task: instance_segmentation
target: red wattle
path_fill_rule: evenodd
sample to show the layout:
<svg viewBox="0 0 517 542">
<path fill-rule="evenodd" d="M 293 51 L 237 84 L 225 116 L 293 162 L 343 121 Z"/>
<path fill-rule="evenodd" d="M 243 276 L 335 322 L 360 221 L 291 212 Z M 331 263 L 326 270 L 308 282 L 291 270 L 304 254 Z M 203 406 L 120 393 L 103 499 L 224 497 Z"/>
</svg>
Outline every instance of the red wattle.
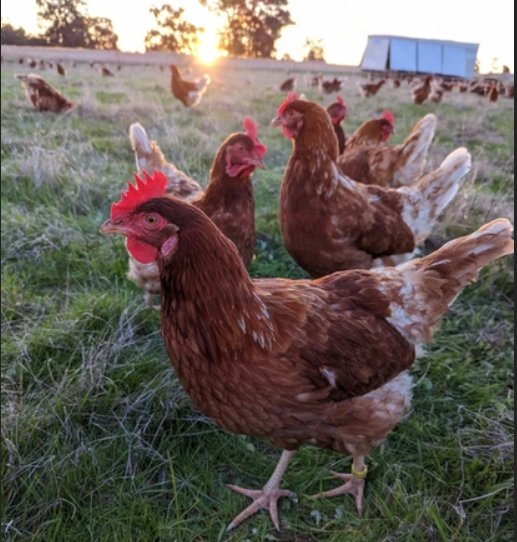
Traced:
<svg viewBox="0 0 517 542">
<path fill-rule="evenodd" d="M 126 242 L 126 246 L 131 255 L 140 263 L 145 264 L 149 264 L 155 261 L 158 255 L 158 249 L 152 246 L 133 237 L 128 237 Z"/>
</svg>

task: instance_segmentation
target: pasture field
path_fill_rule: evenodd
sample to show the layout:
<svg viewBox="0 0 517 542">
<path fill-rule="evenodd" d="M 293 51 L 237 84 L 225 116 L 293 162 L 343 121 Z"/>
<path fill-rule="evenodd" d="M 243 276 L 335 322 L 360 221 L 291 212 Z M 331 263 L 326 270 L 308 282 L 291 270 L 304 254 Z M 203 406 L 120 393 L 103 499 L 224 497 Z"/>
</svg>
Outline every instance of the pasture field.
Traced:
<svg viewBox="0 0 517 542">
<path fill-rule="evenodd" d="M 102 237 L 97 231 L 136 166 L 127 135 L 130 123 L 140 121 L 176 166 L 205 183 L 212 160 L 221 142 L 250 115 L 259 123 L 261 140 L 268 146 L 268 170 L 255 173 L 258 243 L 252 276 L 305 277 L 283 248 L 277 217 L 278 192 L 292 144 L 268 126 L 283 98 L 274 88 L 286 78 L 282 72 L 208 69 L 215 81 L 198 109 L 188 112 L 170 97 L 168 73 L 153 67 L 126 66 L 111 79 L 82 63 L 63 78 L 48 70 L 42 74 L 77 105 L 64 117 L 34 112 L 13 74 L 28 69 L 9 62 L 2 65 L 1 105 L 2 255 L 2 539 L 7 542 L 312 542 L 509 542 L 514 540 L 513 479 L 513 297 L 514 279 L 513 260 L 506 259 L 483 271 L 480 281 L 464 293 L 444 320 L 442 330 L 413 371 L 417 383 L 412 414 L 371 457 L 364 518 L 357 517 L 352 497 L 318 502 L 308 496 L 336 485 L 330 470 L 349 471 L 350 459 L 309 448 L 299 452 L 283 484 L 300 498 L 281 502 L 282 533 L 274 533 L 268 515 L 258 515 L 230 535 L 225 527 L 249 502 L 225 488 L 228 482 L 260 489 L 274 468 L 280 453 L 265 442 L 227 434 L 197 412 L 177 382 L 160 337 L 158 314 L 144 307 L 141 291 L 126 280 L 127 256 L 122 240 Z M 396 114 L 396 142 L 401 142 L 421 116 L 436 111 L 439 118 L 438 132 L 430 153 L 429 168 L 437 166 L 455 148 L 466 145 L 474 156 L 474 172 L 425 249 L 431 250 L 497 216 L 514 217 L 514 104 L 504 99 L 495 107 L 474 96 L 447 95 L 442 106 L 413 107 L 407 86 L 399 90 L 383 89 L 377 98 L 366 101 L 356 93 L 357 74 L 350 74 L 343 93 L 349 107 L 348 132 L 388 107 Z M 300 80 L 300 88 L 311 99 L 323 99 Z"/>
</svg>

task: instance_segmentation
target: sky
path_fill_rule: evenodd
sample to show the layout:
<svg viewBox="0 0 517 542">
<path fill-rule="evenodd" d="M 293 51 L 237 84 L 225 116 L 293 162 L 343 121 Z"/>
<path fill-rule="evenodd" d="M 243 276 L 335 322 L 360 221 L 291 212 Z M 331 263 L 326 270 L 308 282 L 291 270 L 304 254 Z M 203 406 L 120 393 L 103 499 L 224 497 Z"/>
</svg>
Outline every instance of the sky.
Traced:
<svg viewBox="0 0 517 542">
<path fill-rule="evenodd" d="M 472 42 L 481 44 L 479 55 L 483 71 L 489 70 L 495 57 L 499 57 L 499 65 L 508 64 L 514 71 L 514 2 L 510 0 L 491 0 L 487 2 L 475 2 L 471 0 L 435 0 L 424 2 L 412 0 L 290 0 L 289 8 L 297 25 L 286 29 L 278 45 L 279 56 L 287 53 L 296 60 L 302 60 L 302 49 L 307 37 L 324 38 L 327 49 L 327 61 L 336 64 L 359 65 L 369 34 L 384 34 Z M 119 36 L 119 47 L 124 51 L 143 51 L 143 40 L 147 30 L 152 26 L 153 19 L 148 10 L 152 4 L 170 3 L 174 6 L 184 6 L 189 21 L 206 28 L 201 56 L 208 60 L 216 54 L 218 19 L 199 5 L 196 0 L 87 0 L 91 15 L 108 17 L 113 21 L 115 30 Z M 36 8 L 35 0 L 2 0 L 2 18 L 6 17 L 15 25 L 20 25 L 33 32 L 37 31 Z"/>
</svg>

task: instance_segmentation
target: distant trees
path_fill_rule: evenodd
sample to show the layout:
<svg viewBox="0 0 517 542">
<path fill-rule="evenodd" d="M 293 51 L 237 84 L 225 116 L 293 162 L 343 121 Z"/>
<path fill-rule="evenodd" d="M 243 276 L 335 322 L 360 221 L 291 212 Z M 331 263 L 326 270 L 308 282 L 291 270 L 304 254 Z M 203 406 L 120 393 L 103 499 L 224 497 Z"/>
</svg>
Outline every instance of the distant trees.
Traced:
<svg viewBox="0 0 517 542">
<path fill-rule="evenodd" d="M 145 47 L 147 51 L 168 51 L 176 53 L 194 54 L 199 46 L 200 40 L 200 35 L 205 30 L 185 20 L 183 16 L 184 12 L 183 8 L 175 9 L 170 4 L 165 4 L 160 7 L 152 6 L 149 11 L 155 17 L 157 27 L 148 31 L 145 40 Z"/>
<path fill-rule="evenodd" d="M 1 44 L 6 45 L 11 45 L 28 46 L 26 45 L 38 46 L 45 45 L 46 41 L 42 38 L 28 34 L 21 26 L 16 28 L 8 21 L 2 18 L 1 25 Z"/>
<path fill-rule="evenodd" d="M 90 16 L 84 0 L 36 0 L 39 27 L 43 29 L 42 37 L 48 46 L 79 47 L 93 49 L 117 49 L 118 37 L 114 31 L 112 21 L 106 18 Z"/>
<path fill-rule="evenodd" d="M 220 41 L 219 45 L 220 49 L 235 57 L 260 58 L 272 58 L 276 53 L 276 43 L 281 36 L 282 31 L 285 27 L 295 24 L 292 20 L 290 12 L 287 8 L 289 0 L 200 0 L 201 4 L 220 15 L 225 21 L 225 26 L 219 33 Z"/>
<path fill-rule="evenodd" d="M 305 61 L 318 61 L 325 62 L 326 48 L 325 43 L 323 39 L 308 38 L 304 46 L 305 55 L 304 58 Z"/>
</svg>

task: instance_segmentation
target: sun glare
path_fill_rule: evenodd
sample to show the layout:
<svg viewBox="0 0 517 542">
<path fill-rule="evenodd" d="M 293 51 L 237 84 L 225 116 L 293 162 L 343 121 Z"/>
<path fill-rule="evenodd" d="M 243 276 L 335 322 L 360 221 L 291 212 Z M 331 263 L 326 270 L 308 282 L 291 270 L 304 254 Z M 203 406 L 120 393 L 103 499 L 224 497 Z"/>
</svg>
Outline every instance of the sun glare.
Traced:
<svg viewBox="0 0 517 542">
<path fill-rule="evenodd" d="M 217 28 L 206 29 L 206 30 L 202 37 L 202 42 L 199 47 L 198 52 L 198 59 L 205 64 L 213 64 L 217 59 L 221 57 L 221 53 L 218 47 L 218 43 L 219 39 L 217 35 Z"/>
</svg>

